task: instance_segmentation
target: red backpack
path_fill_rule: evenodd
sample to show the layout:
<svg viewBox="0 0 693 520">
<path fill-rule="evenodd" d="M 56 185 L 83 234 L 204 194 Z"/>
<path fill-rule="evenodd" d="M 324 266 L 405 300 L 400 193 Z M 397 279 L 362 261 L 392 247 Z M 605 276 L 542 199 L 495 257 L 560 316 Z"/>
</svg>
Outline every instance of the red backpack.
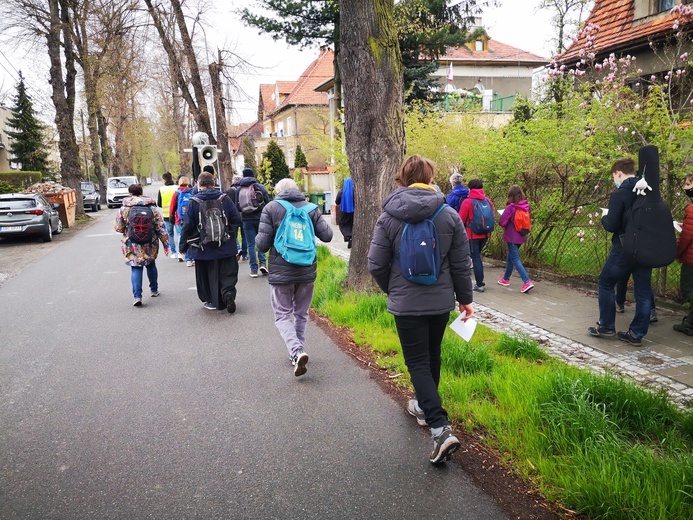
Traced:
<svg viewBox="0 0 693 520">
<path fill-rule="evenodd" d="M 531 231 L 531 225 L 530 214 L 528 210 L 517 208 L 514 217 L 514 225 L 516 230 L 520 235 L 525 236 Z"/>
</svg>

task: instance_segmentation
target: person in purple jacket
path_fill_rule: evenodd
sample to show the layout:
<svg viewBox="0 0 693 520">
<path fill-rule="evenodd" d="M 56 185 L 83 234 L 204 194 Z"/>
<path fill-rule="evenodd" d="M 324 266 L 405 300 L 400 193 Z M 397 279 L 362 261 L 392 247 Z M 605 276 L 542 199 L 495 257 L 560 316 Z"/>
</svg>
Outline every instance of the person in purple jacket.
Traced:
<svg viewBox="0 0 693 520">
<path fill-rule="evenodd" d="M 508 194 L 507 205 L 500 218 L 499 225 L 504 228 L 503 239 L 506 243 L 508 251 L 507 256 L 505 274 L 498 280 L 498 284 L 506 287 L 510 286 L 510 278 L 514 269 L 516 269 L 523 282 L 521 292 L 525 293 L 531 290 L 534 286 L 527 273 L 520 259 L 519 252 L 520 246 L 525 243 L 526 237 L 519 233 L 516 229 L 514 223 L 514 219 L 517 209 L 523 209 L 529 212 L 530 208 L 523 191 L 521 187 L 517 185 L 512 185 L 509 189 Z"/>
</svg>

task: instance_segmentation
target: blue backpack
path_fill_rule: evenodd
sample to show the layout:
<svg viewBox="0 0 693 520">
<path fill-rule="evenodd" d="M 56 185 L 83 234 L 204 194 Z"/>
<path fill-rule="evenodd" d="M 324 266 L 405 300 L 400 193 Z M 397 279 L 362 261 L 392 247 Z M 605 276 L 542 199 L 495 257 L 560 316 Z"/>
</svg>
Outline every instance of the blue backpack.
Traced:
<svg viewBox="0 0 693 520">
<path fill-rule="evenodd" d="M 399 259 L 402 276 L 409 281 L 423 285 L 432 285 L 436 283 L 440 274 L 441 262 L 437 231 L 433 221 L 448 204 L 444 204 L 429 218 L 416 223 L 410 223 L 406 222 L 401 236 L 399 252 Z"/>
<path fill-rule="evenodd" d="M 314 227 L 309 213 L 318 207 L 314 203 L 309 203 L 299 208 L 284 200 L 275 200 L 287 211 L 275 234 L 274 247 L 286 262 L 300 266 L 309 266 L 313 264 L 316 254 L 316 245 Z"/>
<path fill-rule="evenodd" d="M 184 220 L 190 201 L 192 197 L 192 193 L 189 189 L 188 191 L 179 191 L 177 201 L 177 215 L 180 220 Z"/>
<path fill-rule="evenodd" d="M 478 235 L 488 234 L 492 232 L 495 225 L 495 221 L 493 208 L 489 200 L 486 198 L 482 200 L 478 199 L 472 199 L 472 218 L 469 224 L 469 227 L 472 232 Z"/>
</svg>

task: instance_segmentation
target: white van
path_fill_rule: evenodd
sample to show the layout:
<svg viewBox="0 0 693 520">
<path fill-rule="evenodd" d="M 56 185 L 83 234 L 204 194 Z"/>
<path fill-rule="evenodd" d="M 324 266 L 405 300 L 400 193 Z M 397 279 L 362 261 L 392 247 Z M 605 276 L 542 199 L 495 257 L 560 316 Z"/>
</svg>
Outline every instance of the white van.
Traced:
<svg viewBox="0 0 693 520">
<path fill-rule="evenodd" d="M 122 204 L 123 199 L 129 196 L 128 187 L 133 184 L 138 184 L 137 176 L 121 176 L 119 177 L 109 177 L 107 180 L 107 204 L 108 208 L 112 208 Z"/>
</svg>

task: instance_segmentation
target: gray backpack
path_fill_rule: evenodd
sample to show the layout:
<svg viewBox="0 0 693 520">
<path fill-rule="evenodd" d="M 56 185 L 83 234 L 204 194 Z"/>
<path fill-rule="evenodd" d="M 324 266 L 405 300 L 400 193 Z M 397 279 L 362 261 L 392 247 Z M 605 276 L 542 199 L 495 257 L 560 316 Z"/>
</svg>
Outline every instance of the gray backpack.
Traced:
<svg viewBox="0 0 693 520">
<path fill-rule="evenodd" d="M 223 199 L 227 196 L 223 192 L 217 199 L 201 199 L 197 197 L 191 197 L 199 204 L 198 229 L 200 236 L 200 243 L 202 250 L 206 244 L 220 247 L 230 239 L 230 235 L 228 227 L 228 222 L 223 205 Z"/>
</svg>

